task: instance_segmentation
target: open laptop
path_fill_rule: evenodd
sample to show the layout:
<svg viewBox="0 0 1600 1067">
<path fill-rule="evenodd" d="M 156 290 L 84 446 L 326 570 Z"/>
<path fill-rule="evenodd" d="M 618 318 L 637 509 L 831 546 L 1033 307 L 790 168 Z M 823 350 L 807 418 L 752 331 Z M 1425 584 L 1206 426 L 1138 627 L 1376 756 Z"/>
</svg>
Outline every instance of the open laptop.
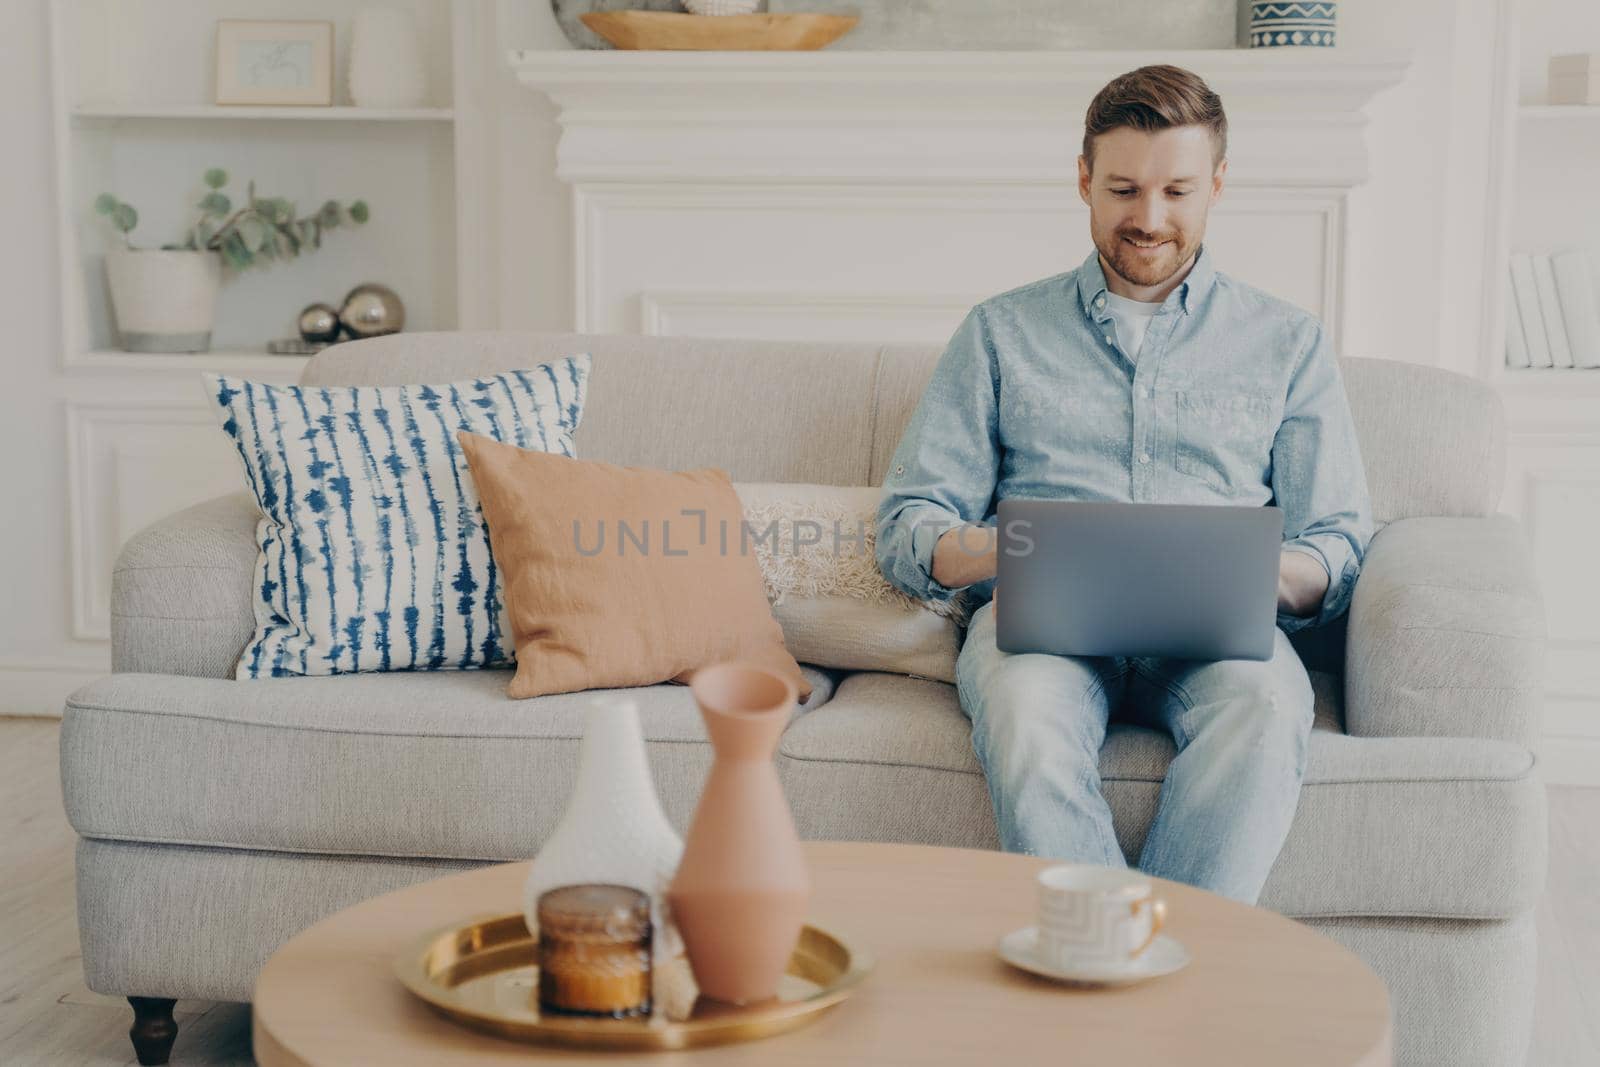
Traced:
<svg viewBox="0 0 1600 1067">
<path fill-rule="evenodd" d="M 1006 499 L 998 507 L 997 644 L 1002 651 L 1098 656 L 1158 656 L 1202 660 L 1271 658 L 1274 644 L 1283 517 L 1280 508 Z"/>
</svg>

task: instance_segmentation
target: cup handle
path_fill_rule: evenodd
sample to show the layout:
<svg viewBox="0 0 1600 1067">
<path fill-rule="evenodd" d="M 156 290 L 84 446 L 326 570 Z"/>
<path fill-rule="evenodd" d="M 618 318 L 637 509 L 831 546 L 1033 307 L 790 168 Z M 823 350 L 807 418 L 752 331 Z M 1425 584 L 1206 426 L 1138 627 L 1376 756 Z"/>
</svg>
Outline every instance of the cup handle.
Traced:
<svg viewBox="0 0 1600 1067">
<path fill-rule="evenodd" d="M 1133 916 L 1137 916 L 1144 907 L 1149 906 L 1151 913 L 1151 922 L 1149 934 L 1143 943 L 1133 950 L 1131 956 L 1135 958 L 1147 950 L 1163 927 L 1167 913 L 1166 902 L 1162 898 L 1146 897 L 1132 902 L 1130 910 Z"/>
</svg>

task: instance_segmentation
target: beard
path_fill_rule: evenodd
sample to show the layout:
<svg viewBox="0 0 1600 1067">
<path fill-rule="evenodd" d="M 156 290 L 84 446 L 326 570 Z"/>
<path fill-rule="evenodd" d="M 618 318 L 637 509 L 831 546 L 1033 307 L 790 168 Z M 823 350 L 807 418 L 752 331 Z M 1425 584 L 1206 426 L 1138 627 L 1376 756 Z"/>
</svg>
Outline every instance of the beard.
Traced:
<svg viewBox="0 0 1600 1067">
<path fill-rule="evenodd" d="M 1099 245 L 1099 251 L 1115 272 L 1130 284 L 1142 287 L 1156 286 L 1172 278 L 1191 257 L 1194 248 L 1182 233 L 1148 234 L 1131 230 L 1123 230 L 1110 235 L 1106 245 Z M 1146 242 L 1153 241 L 1166 242 L 1157 250 L 1147 253 L 1141 252 L 1129 244 L 1125 238 Z"/>
</svg>

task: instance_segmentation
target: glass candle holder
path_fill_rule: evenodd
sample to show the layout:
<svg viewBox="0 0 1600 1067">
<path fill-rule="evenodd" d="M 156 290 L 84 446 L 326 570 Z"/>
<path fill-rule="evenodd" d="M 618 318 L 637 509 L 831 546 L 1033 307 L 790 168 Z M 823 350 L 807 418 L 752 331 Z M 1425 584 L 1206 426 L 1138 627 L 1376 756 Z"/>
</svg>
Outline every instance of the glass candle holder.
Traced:
<svg viewBox="0 0 1600 1067">
<path fill-rule="evenodd" d="M 561 886 L 541 894 L 536 905 L 539 928 L 539 1004 L 541 1011 L 597 1017 L 625 1018 L 651 1014 L 651 942 L 650 901 L 648 895 L 631 887 L 603 884 Z"/>
</svg>

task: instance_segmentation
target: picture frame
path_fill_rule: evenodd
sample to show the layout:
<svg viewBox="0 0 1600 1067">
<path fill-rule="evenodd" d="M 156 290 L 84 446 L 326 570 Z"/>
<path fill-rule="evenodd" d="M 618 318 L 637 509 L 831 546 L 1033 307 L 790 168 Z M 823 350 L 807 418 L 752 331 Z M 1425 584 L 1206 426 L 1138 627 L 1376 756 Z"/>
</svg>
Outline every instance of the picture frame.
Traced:
<svg viewBox="0 0 1600 1067">
<path fill-rule="evenodd" d="M 216 46 L 215 102 L 219 105 L 296 106 L 332 106 L 334 74 L 334 23 L 327 21 L 221 19 L 216 24 Z"/>
</svg>

